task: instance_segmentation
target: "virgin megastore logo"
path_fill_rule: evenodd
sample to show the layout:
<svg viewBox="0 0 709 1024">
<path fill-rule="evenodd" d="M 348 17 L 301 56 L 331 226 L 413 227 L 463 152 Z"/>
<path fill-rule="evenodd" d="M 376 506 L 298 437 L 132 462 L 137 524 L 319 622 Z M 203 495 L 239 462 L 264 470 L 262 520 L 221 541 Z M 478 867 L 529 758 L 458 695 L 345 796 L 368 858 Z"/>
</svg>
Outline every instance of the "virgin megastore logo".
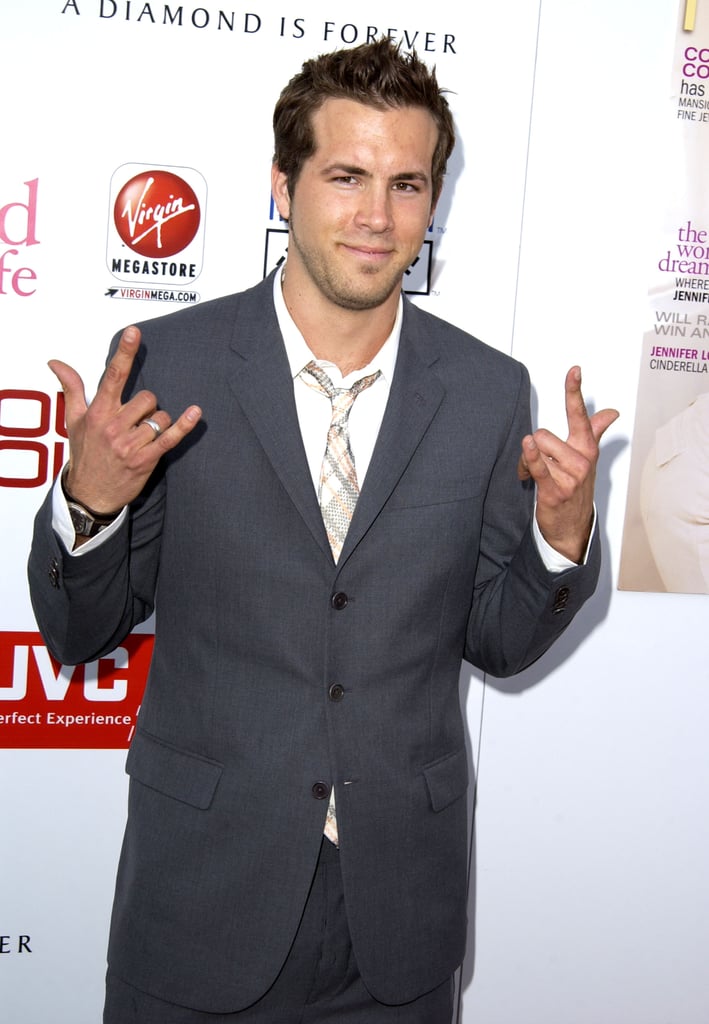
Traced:
<svg viewBox="0 0 709 1024">
<path fill-rule="evenodd" d="M 165 291 L 165 286 L 184 288 L 191 285 L 202 271 L 203 262 L 207 189 L 205 180 L 199 172 L 192 168 L 134 164 L 124 164 L 115 171 L 111 179 L 107 249 L 107 265 L 115 279 L 139 288 L 110 290 L 112 294 L 125 291 L 127 297 L 166 299 L 175 300 L 177 293 Z M 196 301 L 186 291 L 180 301 Z"/>
</svg>

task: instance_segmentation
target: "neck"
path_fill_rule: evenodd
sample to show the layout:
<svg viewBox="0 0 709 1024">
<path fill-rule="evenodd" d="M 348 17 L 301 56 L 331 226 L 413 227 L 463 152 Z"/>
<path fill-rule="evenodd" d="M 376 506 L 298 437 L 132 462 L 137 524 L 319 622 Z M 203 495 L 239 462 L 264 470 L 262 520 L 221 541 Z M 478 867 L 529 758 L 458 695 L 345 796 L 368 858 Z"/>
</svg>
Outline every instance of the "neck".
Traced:
<svg viewBox="0 0 709 1024">
<path fill-rule="evenodd" d="M 287 277 L 283 282 L 283 295 L 289 313 L 316 359 L 325 360 L 337 366 L 343 376 L 365 367 L 371 362 L 387 340 L 394 326 L 399 302 L 399 292 L 395 292 L 382 304 L 372 309 L 362 310 L 351 310 L 340 307 L 324 299 L 314 303 L 300 293 Z"/>
</svg>

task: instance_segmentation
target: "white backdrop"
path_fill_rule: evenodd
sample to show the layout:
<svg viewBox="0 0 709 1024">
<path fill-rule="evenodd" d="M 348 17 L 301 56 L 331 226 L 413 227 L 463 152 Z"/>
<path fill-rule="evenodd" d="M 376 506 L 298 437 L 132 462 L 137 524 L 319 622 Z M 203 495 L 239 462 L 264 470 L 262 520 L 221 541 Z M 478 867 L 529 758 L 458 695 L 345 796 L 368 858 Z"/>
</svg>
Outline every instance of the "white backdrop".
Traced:
<svg viewBox="0 0 709 1024">
<path fill-rule="evenodd" d="M 563 375 L 570 364 L 581 363 L 589 405 L 616 405 L 623 415 L 606 437 L 597 498 L 607 558 L 598 592 L 551 654 L 523 675 L 504 683 L 464 670 L 462 690 L 478 777 L 469 955 L 462 972 L 459 1019 L 467 1024 L 707 1024 L 709 1010 L 704 964 L 709 943 L 709 859 L 706 660 L 700 645 L 706 597 L 616 591 L 616 585 L 652 236 L 662 207 L 667 153 L 662 131 L 678 11 L 675 0 L 513 1 L 501 4 L 362 3 L 343 17 L 341 5 L 304 0 L 299 8 L 258 0 L 242 7 L 116 0 L 5 0 L 0 10 L 3 85 L 0 175 L 0 331 L 0 473 L 4 546 L 0 601 L 0 747 L 17 745 L 18 650 L 39 645 L 24 580 L 32 517 L 49 483 L 7 486 L 28 475 L 28 452 L 11 447 L 28 435 L 55 457 L 56 384 L 45 364 L 53 355 L 74 363 L 94 387 L 109 338 L 121 325 L 177 306 L 106 295 L 119 285 L 106 262 L 111 176 L 126 163 L 196 169 L 206 182 L 204 261 L 194 287 L 202 300 L 246 286 L 262 276 L 269 228 L 270 115 L 280 87 L 310 54 L 363 39 L 369 25 L 413 40 L 449 89 L 461 137 L 431 238 L 435 262 L 430 290 L 414 300 L 526 362 L 533 377 L 538 422 L 563 433 Z M 125 805 L 124 749 L 0 749 L 3 825 L 0 847 L 0 987 L 3 1019 L 12 1024 L 95 1024 L 100 1018 L 107 924 Z M 40 437 L 32 391 L 48 396 L 53 421 Z"/>
</svg>

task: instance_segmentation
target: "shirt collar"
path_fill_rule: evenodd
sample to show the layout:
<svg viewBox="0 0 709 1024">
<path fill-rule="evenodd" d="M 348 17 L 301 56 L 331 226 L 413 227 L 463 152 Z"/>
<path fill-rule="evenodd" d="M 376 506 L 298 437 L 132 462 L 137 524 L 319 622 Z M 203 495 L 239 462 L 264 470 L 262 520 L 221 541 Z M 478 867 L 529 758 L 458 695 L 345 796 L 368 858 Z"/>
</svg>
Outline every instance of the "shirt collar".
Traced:
<svg viewBox="0 0 709 1024">
<path fill-rule="evenodd" d="M 314 357 L 288 310 L 283 296 L 281 284 L 282 274 L 278 271 L 274 276 L 274 304 L 279 327 L 282 335 L 292 377 L 296 378 L 300 372 Z M 350 386 L 353 381 L 378 370 L 389 386 L 392 380 L 397 356 L 403 315 L 403 301 L 400 295 L 394 324 L 391 333 L 370 363 L 339 381 L 333 380 L 336 386 Z M 339 370 L 326 360 L 316 360 L 317 363 L 327 369 L 335 377 L 339 377 Z"/>
</svg>

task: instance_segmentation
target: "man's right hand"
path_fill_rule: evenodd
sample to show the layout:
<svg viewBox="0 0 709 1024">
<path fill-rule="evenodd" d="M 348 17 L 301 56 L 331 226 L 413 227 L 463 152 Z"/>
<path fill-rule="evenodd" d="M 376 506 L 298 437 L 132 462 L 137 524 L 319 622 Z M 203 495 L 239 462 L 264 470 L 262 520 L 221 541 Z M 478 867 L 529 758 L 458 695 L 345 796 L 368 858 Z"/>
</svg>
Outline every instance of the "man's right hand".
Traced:
<svg viewBox="0 0 709 1024">
<path fill-rule="evenodd" d="M 132 325 L 124 330 L 115 353 L 104 374 L 93 401 L 87 404 L 82 378 L 72 367 L 58 360 L 51 360 L 48 365 L 60 381 L 65 397 L 66 424 L 69 440 L 69 464 L 65 480 L 67 490 L 76 501 L 99 513 L 107 515 L 116 513 L 139 495 L 162 455 L 176 446 L 199 422 L 202 413 L 198 406 L 189 406 L 174 423 L 166 411 L 157 409 L 157 398 L 149 391 L 137 392 L 126 405 L 122 403 L 122 395 L 140 344 L 140 330 Z M 151 420 L 161 428 L 159 434 L 146 420 Z"/>
</svg>

